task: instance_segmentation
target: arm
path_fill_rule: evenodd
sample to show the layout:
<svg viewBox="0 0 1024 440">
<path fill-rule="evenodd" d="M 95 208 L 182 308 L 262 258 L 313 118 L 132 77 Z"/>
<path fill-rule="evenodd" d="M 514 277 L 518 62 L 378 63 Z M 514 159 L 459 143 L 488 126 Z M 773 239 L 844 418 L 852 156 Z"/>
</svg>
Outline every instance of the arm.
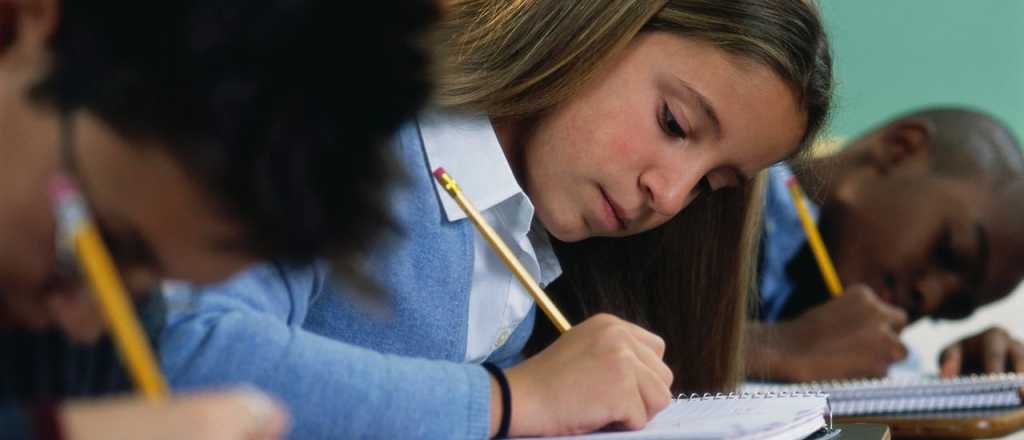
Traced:
<svg viewBox="0 0 1024 440">
<path fill-rule="evenodd" d="M 293 413 L 295 438 L 311 439 L 347 437 L 413 438 L 482 438 L 494 433 L 503 410 L 495 384 L 480 365 L 392 356 L 315 335 L 299 327 L 314 285 L 299 271 L 282 277 L 259 273 L 235 284 L 196 296 L 197 306 L 172 313 L 163 336 L 163 363 L 173 385 L 187 387 L 243 381 L 257 386 L 282 399 Z M 640 327 L 607 315 L 597 315 L 573 328 L 540 354 L 506 370 L 513 397 L 510 433 L 515 436 L 584 433 L 615 423 L 633 430 L 641 427 L 670 401 L 671 372 L 663 362 L 664 341 Z"/>
<path fill-rule="evenodd" d="M 293 414 L 294 438 L 380 437 L 385 438 L 483 438 L 490 427 L 491 382 L 485 370 L 479 366 L 392 356 L 318 336 L 301 328 L 309 302 L 318 288 L 320 272 L 314 268 L 291 270 L 284 277 L 271 266 L 261 266 L 250 271 L 245 277 L 195 296 L 194 307 L 172 311 L 167 327 L 162 336 L 162 362 L 172 384 L 178 388 L 240 382 L 253 384 L 283 400 Z"/>
<path fill-rule="evenodd" d="M 793 320 L 776 323 L 753 323 L 747 328 L 745 354 L 748 360 L 748 371 L 751 378 L 796 382 L 885 376 L 889 365 L 906 357 L 907 352 L 898 336 L 907 321 L 905 313 L 884 303 L 867 286 L 852 286 L 840 297 L 813 308 Z"/>
</svg>

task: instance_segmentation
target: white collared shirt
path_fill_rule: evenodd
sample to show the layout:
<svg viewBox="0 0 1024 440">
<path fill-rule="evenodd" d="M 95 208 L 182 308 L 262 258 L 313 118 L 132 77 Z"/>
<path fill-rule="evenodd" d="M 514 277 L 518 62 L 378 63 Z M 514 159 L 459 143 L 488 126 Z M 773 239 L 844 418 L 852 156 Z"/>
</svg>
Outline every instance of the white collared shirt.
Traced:
<svg viewBox="0 0 1024 440">
<path fill-rule="evenodd" d="M 534 219 L 534 206 L 517 182 L 488 118 L 483 116 L 465 116 L 427 110 L 419 116 L 420 132 L 430 169 L 444 167 L 458 183 L 467 198 L 505 241 L 532 276 L 544 287 L 560 275 L 561 270 L 545 231 Z M 529 312 L 533 304 L 533 299 L 474 227 L 474 263 L 469 302 L 468 338 L 465 358 L 467 362 L 481 362 L 504 343 Z M 448 221 L 453 222 L 466 218 L 465 214 L 436 181 L 435 187 Z"/>
</svg>

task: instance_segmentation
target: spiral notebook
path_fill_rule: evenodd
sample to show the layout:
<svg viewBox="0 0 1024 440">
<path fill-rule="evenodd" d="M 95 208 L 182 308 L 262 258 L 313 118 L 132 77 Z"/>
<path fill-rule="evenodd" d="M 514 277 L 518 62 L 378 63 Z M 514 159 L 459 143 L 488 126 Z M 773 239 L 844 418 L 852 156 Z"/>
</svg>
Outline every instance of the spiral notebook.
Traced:
<svg viewBox="0 0 1024 440">
<path fill-rule="evenodd" d="M 599 432 L 581 436 L 560 438 L 609 439 L 729 439 L 758 440 L 792 440 L 803 439 L 831 428 L 827 398 L 822 394 L 797 392 L 793 393 L 754 393 L 681 396 L 649 422 L 643 430 L 635 431 Z"/>
<path fill-rule="evenodd" d="M 951 379 L 929 378 L 895 378 L 780 385 L 767 385 L 757 384 L 744 386 L 742 390 L 750 392 L 820 392 L 828 394 L 833 415 L 837 417 L 970 410 L 1021 407 L 1022 399 L 1018 390 L 1024 386 L 1024 374 L 998 374 L 966 376 Z"/>
</svg>

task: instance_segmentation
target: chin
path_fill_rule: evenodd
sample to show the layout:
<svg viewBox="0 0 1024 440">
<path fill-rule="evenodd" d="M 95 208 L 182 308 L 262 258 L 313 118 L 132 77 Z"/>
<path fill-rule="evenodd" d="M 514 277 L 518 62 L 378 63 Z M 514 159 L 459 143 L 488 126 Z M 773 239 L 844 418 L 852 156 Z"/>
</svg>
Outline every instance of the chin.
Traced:
<svg viewBox="0 0 1024 440">
<path fill-rule="evenodd" d="M 590 237 L 591 236 L 577 229 L 574 230 L 570 229 L 561 230 L 551 229 L 547 229 L 550 236 L 562 242 L 571 243 L 581 241 Z"/>
<path fill-rule="evenodd" d="M 559 241 L 569 243 L 581 241 L 590 237 L 586 230 L 585 224 L 581 221 L 577 223 L 555 221 L 551 222 L 545 221 L 544 217 L 538 214 L 537 218 L 544 227 L 547 233 L 553 238 Z"/>
</svg>

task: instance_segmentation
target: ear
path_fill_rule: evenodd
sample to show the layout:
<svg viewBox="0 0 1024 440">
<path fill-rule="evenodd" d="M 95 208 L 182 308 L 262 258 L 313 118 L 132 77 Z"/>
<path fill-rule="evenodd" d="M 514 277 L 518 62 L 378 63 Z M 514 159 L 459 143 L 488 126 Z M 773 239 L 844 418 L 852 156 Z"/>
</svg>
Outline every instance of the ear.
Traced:
<svg viewBox="0 0 1024 440">
<path fill-rule="evenodd" d="M 0 0 L 0 62 L 11 57 L 13 53 L 44 53 L 47 44 L 55 32 L 60 15 L 60 0 Z"/>
<path fill-rule="evenodd" d="M 921 118 L 905 118 L 896 121 L 883 128 L 877 143 L 870 148 L 870 158 L 873 164 L 879 172 L 885 174 L 897 167 L 907 165 L 911 163 L 923 163 L 929 158 L 931 143 L 935 130 L 931 121 Z"/>
</svg>

